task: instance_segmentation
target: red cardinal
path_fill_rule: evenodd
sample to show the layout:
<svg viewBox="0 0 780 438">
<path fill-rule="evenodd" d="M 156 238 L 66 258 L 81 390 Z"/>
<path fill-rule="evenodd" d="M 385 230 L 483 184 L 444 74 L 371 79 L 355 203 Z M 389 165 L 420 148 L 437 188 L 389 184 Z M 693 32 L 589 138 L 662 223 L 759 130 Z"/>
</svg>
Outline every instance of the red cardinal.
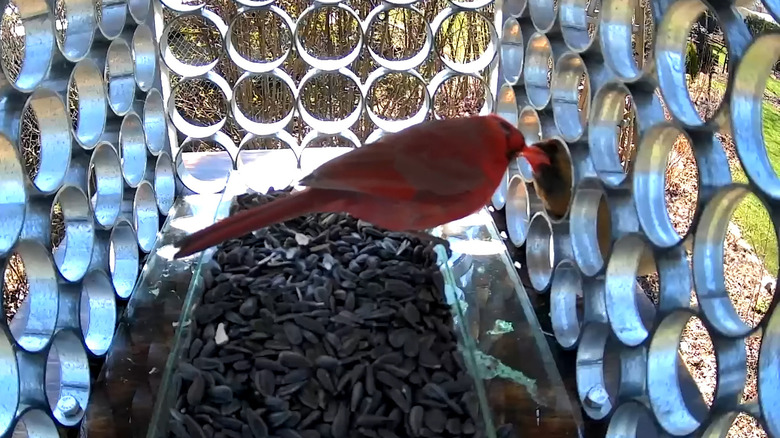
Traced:
<svg viewBox="0 0 780 438">
<path fill-rule="evenodd" d="M 537 174 L 549 173 L 551 160 L 545 148 L 527 145 L 520 131 L 499 116 L 492 115 L 431 121 L 415 125 L 399 132 L 385 135 L 379 140 L 327 162 L 299 181 L 305 189 L 257 207 L 240 212 L 183 239 L 175 258 L 185 257 L 230 239 L 241 237 L 254 230 L 311 213 L 344 212 L 382 228 L 421 236 L 421 231 L 463 218 L 486 205 L 500 182 L 511 160 L 522 154 Z"/>
</svg>

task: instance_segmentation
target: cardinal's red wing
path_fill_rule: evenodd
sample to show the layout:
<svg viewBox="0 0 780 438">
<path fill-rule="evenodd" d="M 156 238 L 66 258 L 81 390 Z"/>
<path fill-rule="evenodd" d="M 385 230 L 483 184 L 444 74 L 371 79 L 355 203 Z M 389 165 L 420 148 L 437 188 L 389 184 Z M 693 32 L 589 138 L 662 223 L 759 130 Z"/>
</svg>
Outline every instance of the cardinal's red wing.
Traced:
<svg viewBox="0 0 780 438">
<path fill-rule="evenodd" d="M 474 125 L 471 119 L 453 119 L 415 126 L 403 132 L 384 136 L 379 141 L 350 152 L 326 163 L 300 181 L 301 185 L 312 187 L 359 192 L 396 199 L 414 199 L 421 200 L 464 193 L 472 190 L 485 182 L 485 176 L 479 165 L 478 158 L 487 151 L 481 149 L 479 127 Z"/>
<path fill-rule="evenodd" d="M 388 197 L 395 199 L 412 199 L 415 191 L 395 168 L 394 162 L 396 153 L 393 149 L 384 144 L 377 143 L 358 148 L 325 163 L 299 181 L 300 185 L 316 188 L 357 192 Z"/>
</svg>

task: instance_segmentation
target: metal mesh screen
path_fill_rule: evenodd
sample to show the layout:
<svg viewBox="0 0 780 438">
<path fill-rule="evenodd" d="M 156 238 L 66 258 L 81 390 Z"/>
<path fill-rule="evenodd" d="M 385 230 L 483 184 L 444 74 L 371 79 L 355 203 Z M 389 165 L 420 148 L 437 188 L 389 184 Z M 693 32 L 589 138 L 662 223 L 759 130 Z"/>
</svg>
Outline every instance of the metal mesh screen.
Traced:
<svg viewBox="0 0 780 438">
<path fill-rule="evenodd" d="M 491 112 L 493 104 L 497 42 L 492 2 L 405 1 L 389 2 L 358 1 L 313 3 L 301 0 L 266 2 L 215 0 L 204 3 L 163 2 L 164 28 L 160 36 L 161 57 L 169 70 L 172 100 L 168 111 L 183 143 L 175 158 L 178 173 L 186 189 L 202 194 L 224 191 L 227 172 L 233 164 L 248 186 L 257 190 L 291 182 L 297 175 L 335 154 L 357 147 L 369 139 L 433 117 L 452 117 Z M 261 177 L 281 167 L 295 169 L 279 181 Z"/>
</svg>

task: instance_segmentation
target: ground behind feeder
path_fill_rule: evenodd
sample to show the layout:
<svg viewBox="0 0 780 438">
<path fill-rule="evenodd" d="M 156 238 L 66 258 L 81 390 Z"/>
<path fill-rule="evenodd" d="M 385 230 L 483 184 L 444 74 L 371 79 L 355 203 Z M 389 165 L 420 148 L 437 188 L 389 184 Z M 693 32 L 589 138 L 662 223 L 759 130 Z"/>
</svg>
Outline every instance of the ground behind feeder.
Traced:
<svg viewBox="0 0 780 438">
<path fill-rule="evenodd" d="M 288 438 L 485 436 L 476 389 L 459 351 L 451 311 L 443 296 L 443 280 L 436 263 L 435 245 L 401 233 L 387 232 L 343 214 L 315 214 L 272 226 L 238 239 L 225 242 L 202 270 L 205 291 L 193 311 L 188 340 L 175 378 L 181 388 L 169 421 L 170 437 L 271 437 Z M 238 196 L 232 211 L 257 205 L 288 194 L 290 190 Z M 510 425 L 499 427 L 498 436 L 514 436 Z"/>
</svg>

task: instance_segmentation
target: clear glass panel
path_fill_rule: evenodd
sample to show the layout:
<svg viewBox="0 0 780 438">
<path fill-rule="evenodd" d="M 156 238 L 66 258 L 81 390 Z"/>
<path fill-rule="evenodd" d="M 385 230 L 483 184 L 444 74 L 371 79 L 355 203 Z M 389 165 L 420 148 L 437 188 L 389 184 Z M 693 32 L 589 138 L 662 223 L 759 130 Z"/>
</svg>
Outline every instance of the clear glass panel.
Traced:
<svg viewBox="0 0 780 438">
<path fill-rule="evenodd" d="M 483 381 L 487 405 L 492 413 L 494 427 L 507 423 L 513 424 L 516 436 L 582 436 L 583 422 L 577 402 L 565 386 L 533 308 L 487 207 L 463 219 L 434 229 L 432 234 L 448 239 L 453 254 L 448 263 L 451 277 L 447 282 L 448 300 L 457 302 L 458 322 L 468 335 L 462 344 L 471 349 L 479 375 Z"/>
<path fill-rule="evenodd" d="M 446 297 L 453 309 L 456 334 L 470 372 L 476 379 L 481 411 L 493 413 L 485 419 L 486 436 L 495 438 L 497 426 L 506 423 L 513 423 L 516 433 L 525 434 L 529 429 L 561 436 L 577 436 L 581 430 L 581 419 L 566 391 L 532 307 L 487 210 L 483 210 L 464 219 L 433 230 L 433 234 L 449 239 L 453 253 L 443 269 Z M 203 290 L 200 273 L 203 263 L 211 257 L 214 250 L 182 260 L 172 260 L 175 242 L 184 235 L 205 227 L 226 215 L 235 195 L 246 190 L 235 173 L 230 176 L 225 194 L 180 197 L 162 229 L 156 248 L 151 252 L 117 330 L 113 347 L 97 382 L 82 430 L 83 436 L 144 435 L 138 430 L 148 424 L 147 437 L 166 436 L 170 409 L 175 405 L 180 383 L 173 378 L 184 345 L 189 345 L 190 330 L 176 330 L 184 321 L 188 321 L 194 304 L 199 301 Z M 438 253 L 441 261 L 448 257 L 441 246 Z"/>
</svg>

